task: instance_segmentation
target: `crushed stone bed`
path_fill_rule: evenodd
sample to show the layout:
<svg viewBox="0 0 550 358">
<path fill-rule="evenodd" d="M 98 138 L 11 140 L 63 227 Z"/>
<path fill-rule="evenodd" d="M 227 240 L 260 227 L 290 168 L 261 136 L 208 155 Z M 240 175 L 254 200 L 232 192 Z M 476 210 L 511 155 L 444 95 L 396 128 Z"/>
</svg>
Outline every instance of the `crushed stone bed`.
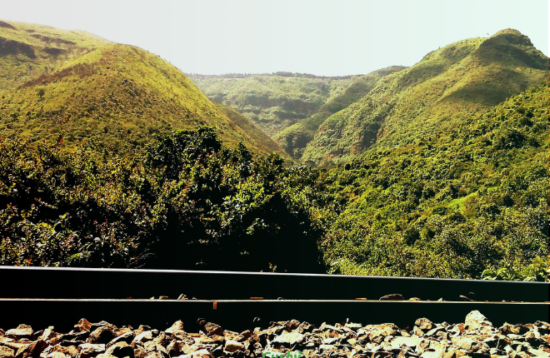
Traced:
<svg viewBox="0 0 550 358">
<path fill-rule="evenodd" d="M 35 332 L 31 326 L 23 324 L 14 329 L 0 330 L 0 358 L 212 358 L 216 357 L 309 358 L 384 358 L 388 357 L 405 358 L 484 358 L 550 358 L 550 344 L 549 323 L 538 321 L 532 324 L 506 324 L 496 328 L 478 311 L 472 311 L 466 316 L 464 324 L 434 323 L 425 318 L 419 318 L 412 329 L 402 329 L 391 323 L 364 326 L 358 323 L 350 323 L 329 325 L 324 323 L 317 328 L 308 323 L 295 320 L 272 322 L 265 328 L 258 327 L 240 332 L 233 332 L 211 322 L 199 321 L 200 333 L 189 333 L 184 330 L 184 322 L 178 321 L 164 331 L 142 325 L 135 329 L 130 326 L 119 327 L 104 321 L 93 324 L 82 318 L 70 332 L 56 332 L 54 326 Z"/>
</svg>

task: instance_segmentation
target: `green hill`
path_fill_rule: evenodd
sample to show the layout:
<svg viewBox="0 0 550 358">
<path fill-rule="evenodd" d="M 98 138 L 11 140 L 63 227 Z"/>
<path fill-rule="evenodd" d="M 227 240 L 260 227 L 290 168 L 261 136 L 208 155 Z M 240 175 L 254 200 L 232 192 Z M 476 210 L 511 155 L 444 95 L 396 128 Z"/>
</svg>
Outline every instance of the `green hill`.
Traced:
<svg viewBox="0 0 550 358">
<path fill-rule="evenodd" d="M 464 278 L 480 278 L 486 269 L 492 270 L 487 273 L 491 278 L 498 272 L 501 279 L 548 279 L 548 220 L 549 176 L 548 153 L 550 142 L 548 132 L 548 84 L 544 83 L 519 94 L 494 107 L 463 119 L 453 131 L 402 147 L 379 147 L 368 150 L 348 164 L 329 170 L 318 185 L 325 187 L 325 195 L 317 200 L 326 211 L 325 224 L 328 228 L 320 243 L 325 255 L 325 263 L 334 273 L 353 274 Z"/>
<path fill-rule="evenodd" d="M 97 40 L 101 45 L 95 50 L 91 47 L 81 51 L 88 52 L 78 57 L 78 50 L 66 56 L 65 61 L 40 55 L 44 50 L 41 43 L 35 43 L 29 40 L 29 46 L 46 69 L 26 82 L 12 81 L 8 88 L 0 91 L 0 137 L 31 136 L 31 142 L 63 140 L 63 147 L 75 148 L 77 144 L 92 138 L 98 139 L 115 149 L 127 151 L 145 147 L 155 134 L 163 134 L 179 129 L 189 129 L 207 125 L 215 128 L 221 140 L 229 147 L 234 148 L 241 141 L 254 152 L 266 154 L 274 150 L 283 153 L 274 142 L 236 114 L 232 114 L 236 121 L 232 120 L 215 104 L 211 101 L 178 69 L 156 56 L 136 47 L 109 43 Z M 55 34 L 60 33 L 58 39 L 73 39 L 70 32 L 37 26 L 25 25 L 26 29 L 35 28 L 32 33 L 23 29 L 22 25 L 13 23 L 12 28 L 3 27 L 1 33 L 25 32 L 20 37 L 26 39 L 40 31 L 53 39 Z M 18 65 L 29 54 L 4 54 L 0 57 L 3 62 Z M 90 43 L 96 38 L 89 35 Z"/>
<path fill-rule="evenodd" d="M 265 133 L 272 138 L 286 128 L 307 118 L 315 113 L 329 100 L 345 90 L 353 82 L 354 76 L 338 77 L 320 77 L 311 75 L 279 72 L 272 74 L 242 75 L 237 74 L 231 75 L 213 76 L 188 74 L 189 78 L 210 98 L 233 108 L 245 115 Z"/>
<path fill-rule="evenodd" d="M 333 114 L 342 110 L 369 93 L 375 86 L 379 79 L 387 75 L 401 70 L 405 68 L 400 66 L 394 66 L 378 70 L 357 78 L 343 91 L 329 99 L 314 115 L 287 128 L 278 133 L 274 138 L 284 150 L 297 160 L 301 157 L 306 146 L 313 138 L 319 127 L 325 120 Z"/>
<path fill-rule="evenodd" d="M 112 43 L 102 38 L 83 31 L 68 31 L 47 26 L 17 22 L 0 20 L 0 90 L 14 88 L 44 73 L 50 72 L 68 61 L 75 59 L 87 53 Z"/>
<path fill-rule="evenodd" d="M 321 166 L 348 161 L 358 154 L 374 145 L 384 147 L 407 146 L 453 130 L 464 120 L 476 113 L 502 102 L 507 98 L 543 81 L 548 77 L 548 59 L 539 51 L 535 49 L 529 39 L 517 31 L 508 29 L 487 38 L 477 38 L 457 42 L 432 52 L 416 65 L 382 78 L 366 96 L 344 110 L 333 115 L 321 125 L 314 138 L 307 146 L 301 159 Z"/>
</svg>

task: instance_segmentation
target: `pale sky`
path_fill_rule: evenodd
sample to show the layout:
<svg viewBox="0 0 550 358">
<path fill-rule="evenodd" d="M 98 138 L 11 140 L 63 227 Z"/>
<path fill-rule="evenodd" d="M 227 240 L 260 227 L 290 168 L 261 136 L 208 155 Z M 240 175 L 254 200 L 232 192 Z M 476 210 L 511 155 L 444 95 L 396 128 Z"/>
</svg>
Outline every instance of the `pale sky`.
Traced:
<svg viewBox="0 0 550 358">
<path fill-rule="evenodd" d="M 362 74 L 391 65 L 409 66 L 418 62 L 430 51 L 462 39 L 492 35 L 502 29 L 513 28 L 528 36 L 537 48 L 548 56 L 549 38 L 549 0 L 154 0 L 0 0 L 0 19 L 44 24 L 64 29 L 88 31 L 112 41 L 138 46 L 164 58 L 186 73 L 214 74 L 237 73 L 269 73 L 280 71 L 307 73 L 324 76 Z"/>
</svg>

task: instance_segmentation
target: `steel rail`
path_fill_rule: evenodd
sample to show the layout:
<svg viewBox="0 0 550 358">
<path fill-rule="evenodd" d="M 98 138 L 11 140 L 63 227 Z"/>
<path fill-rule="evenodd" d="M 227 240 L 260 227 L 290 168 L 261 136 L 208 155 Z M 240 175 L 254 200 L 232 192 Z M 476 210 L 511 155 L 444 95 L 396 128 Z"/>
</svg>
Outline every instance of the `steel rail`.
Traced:
<svg viewBox="0 0 550 358">
<path fill-rule="evenodd" d="M 447 301 L 458 301 L 462 295 L 477 301 L 549 302 L 550 283 L 438 279 L 391 277 L 268 273 L 208 271 L 68 268 L 53 268 L 0 266 L 0 281 L 3 287 L 0 292 L 0 297 L 5 298 L 121 299 L 125 298 L 144 299 L 163 295 L 173 299 L 184 293 L 190 298 L 195 297 L 202 299 L 248 299 L 252 297 L 296 299 L 312 299 L 353 300 L 357 298 L 376 300 L 385 295 L 396 293 L 403 295 L 407 299 L 413 297 L 434 301 L 442 298 Z"/>
</svg>

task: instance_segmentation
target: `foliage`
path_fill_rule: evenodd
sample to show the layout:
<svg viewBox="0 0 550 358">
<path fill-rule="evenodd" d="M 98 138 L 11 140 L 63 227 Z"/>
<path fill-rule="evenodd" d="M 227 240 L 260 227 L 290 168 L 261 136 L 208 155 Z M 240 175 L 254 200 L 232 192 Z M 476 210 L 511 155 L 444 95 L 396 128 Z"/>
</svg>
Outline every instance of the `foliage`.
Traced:
<svg viewBox="0 0 550 358">
<path fill-rule="evenodd" d="M 15 265 L 118 267 L 154 267 L 198 269 L 269 270 L 272 266 L 292 272 L 322 272 L 315 240 L 319 233 L 308 204 L 315 194 L 313 173 L 308 168 L 284 168 L 284 159 L 274 154 L 256 159 L 241 143 L 235 150 L 224 147 L 213 129 L 205 127 L 194 131 L 178 131 L 158 137 L 147 149 L 145 158 L 118 155 L 94 143 L 79 147 L 73 154 L 60 151 L 60 142 L 52 147 L 43 142 L 35 148 L 23 140 L 4 140 L 0 145 L 0 264 Z"/>
<path fill-rule="evenodd" d="M 326 264 L 333 273 L 458 278 L 480 278 L 485 271 L 485 276 L 503 279 L 549 279 L 541 273 L 548 268 L 540 263 L 547 258 L 549 245 L 548 230 L 549 167 L 548 162 L 548 85 L 540 85 L 464 121 L 453 131 L 443 136 L 404 147 L 372 149 L 350 163 L 328 171 L 323 180 L 325 201 L 337 203 L 338 208 L 321 242 Z"/>
<path fill-rule="evenodd" d="M 135 266 L 174 268 L 225 269 L 306 272 L 431 277 L 547 280 L 548 234 L 548 87 L 541 85 L 467 120 L 453 133 L 416 146 L 368 152 L 350 163 L 330 170 L 287 166 L 280 156 L 255 157 L 241 144 L 235 150 L 224 147 L 212 128 L 176 132 L 158 137 L 146 150 L 146 156 L 133 157 L 116 154 L 92 142 L 72 153 L 65 153 L 56 146 L 40 145 L 34 149 L 22 141 L 3 140 L 0 157 L 0 254 L 2 263 L 24 265 Z"/>
<path fill-rule="evenodd" d="M 534 262 L 526 267 L 521 265 L 510 265 L 507 267 L 503 267 L 496 269 L 487 269 L 481 274 L 485 280 L 497 280 L 520 281 L 550 281 L 550 270 L 548 262 L 550 258 L 537 258 L 532 261 Z"/>
</svg>

